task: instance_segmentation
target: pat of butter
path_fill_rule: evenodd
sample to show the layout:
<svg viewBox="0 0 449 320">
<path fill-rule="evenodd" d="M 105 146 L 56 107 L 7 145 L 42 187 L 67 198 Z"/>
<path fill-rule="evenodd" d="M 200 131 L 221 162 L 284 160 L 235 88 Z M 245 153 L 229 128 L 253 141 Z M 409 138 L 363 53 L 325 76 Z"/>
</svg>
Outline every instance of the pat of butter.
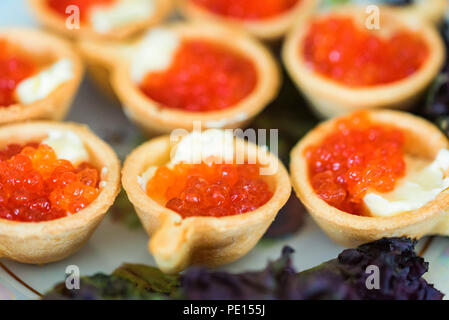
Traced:
<svg viewBox="0 0 449 320">
<path fill-rule="evenodd" d="M 89 15 L 89 19 L 92 26 L 98 33 L 105 33 L 117 28 L 134 22 L 143 21 L 150 18 L 154 14 L 155 4 L 153 0 L 119 0 L 110 5 L 99 5 L 92 8 Z"/>
<path fill-rule="evenodd" d="M 444 178 L 444 173 L 449 167 L 449 150 L 442 148 L 439 152 L 434 162 L 421 170 L 413 172 L 409 172 L 404 178 L 399 181 L 395 189 L 388 193 L 369 193 L 365 195 L 364 202 L 367 207 L 373 216 L 391 216 L 408 211 L 417 210 L 436 198 L 437 195 L 449 187 L 449 178 Z"/>
<path fill-rule="evenodd" d="M 180 44 L 179 36 L 175 32 L 162 28 L 155 28 L 148 32 L 140 42 L 137 47 L 132 59 L 131 66 L 131 78 L 136 83 L 141 83 L 143 80 L 146 74 L 150 72 L 161 71 L 168 69 L 172 63 L 173 58 Z"/>
<path fill-rule="evenodd" d="M 194 131 L 182 138 L 180 142 L 176 145 L 172 151 L 171 160 L 170 164 L 173 165 L 181 162 L 197 164 L 206 161 L 212 160 L 217 163 L 233 162 L 234 156 L 234 138 L 232 130 L 210 129 L 202 132 L 198 131 Z"/>
<path fill-rule="evenodd" d="M 231 163 L 234 159 L 234 136 L 232 130 L 211 129 L 201 132 L 196 130 L 183 137 L 171 151 L 171 160 L 167 166 L 171 167 L 176 164 L 183 162 L 184 163 L 197 164 L 210 161 L 216 163 Z M 147 182 L 154 176 L 154 174 L 158 168 L 153 166 L 148 168 L 143 174 L 137 177 L 138 182 L 143 190 L 146 191 Z"/>
<path fill-rule="evenodd" d="M 58 158 L 70 161 L 75 166 L 83 162 L 88 161 L 89 157 L 87 150 L 86 150 L 82 141 L 76 134 L 70 131 L 54 130 L 50 130 L 48 133 L 48 137 L 41 142 L 43 144 L 49 145 L 55 152 Z"/>
<path fill-rule="evenodd" d="M 61 84 L 73 78 L 74 74 L 73 67 L 73 62 L 69 59 L 64 58 L 58 61 L 49 67 L 35 75 L 24 80 L 19 83 L 15 91 L 18 101 L 24 104 L 29 104 L 46 97 Z"/>
</svg>

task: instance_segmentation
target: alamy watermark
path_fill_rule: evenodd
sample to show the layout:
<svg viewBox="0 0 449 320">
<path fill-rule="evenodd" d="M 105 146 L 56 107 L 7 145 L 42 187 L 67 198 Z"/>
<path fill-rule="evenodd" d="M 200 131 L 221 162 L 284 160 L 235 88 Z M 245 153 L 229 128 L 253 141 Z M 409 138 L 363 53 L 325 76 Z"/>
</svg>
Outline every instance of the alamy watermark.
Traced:
<svg viewBox="0 0 449 320">
<path fill-rule="evenodd" d="M 260 164 L 260 175 L 272 175 L 276 173 L 278 169 L 278 161 L 273 161 L 273 156 L 278 156 L 278 146 L 279 140 L 278 133 L 278 129 L 224 129 L 219 131 L 224 133 L 212 139 L 208 134 L 212 128 L 203 132 L 201 121 L 193 121 L 193 131 L 189 131 L 185 129 L 177 129 L 173 131 L 170 136 L 170 142 L 173 144 L 180 142 L 181 138 L 190 135 L 191 139 L 183 142 L 182 148 L 189 151 L 187 155 L 189 159 L 182 158 L 186 163 L 198 164 L 202 162 L 211 162 L 219 164 L 225 163 L 240 164 Z M 172 161 L 178 152 L 177 148 L 173 148 L 170 156 Z M 234 138 L 239 138 L 239 141 L 245 140 L 250 143 L 234 143 Z"/>
</svg>

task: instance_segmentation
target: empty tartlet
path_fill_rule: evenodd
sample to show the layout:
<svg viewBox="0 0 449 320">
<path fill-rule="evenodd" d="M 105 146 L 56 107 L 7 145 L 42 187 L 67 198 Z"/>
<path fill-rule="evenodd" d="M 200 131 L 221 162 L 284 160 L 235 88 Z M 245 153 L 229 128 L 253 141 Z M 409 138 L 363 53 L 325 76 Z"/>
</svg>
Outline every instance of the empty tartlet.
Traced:
<svg viewBox="0 0 449 320">
<path fill-rule="evenodd" d="M 232 262 L 248 253 L 257 243 L 288 199 L 292 190 L 287 171 L 277 157 L 256 145 L 234 137 L 232 131 L 215 129 L 202 132 L 194 132 L 184 136 L 181 140 L 168 136 L 157 137 L 144 144 L 131 153 L 125 162 L 122 174 L 122 184 L 146 231 L 151 236 L 148 246 L 160 269 L 168 273 L 178 272 L 190 265 L 218 266 Z"/>
<path fill-rule="evenodd" d="M 37 119 L 59 120 L 63 119 L 69 110 L 83 76 L 83 68 L 82 63 L 70 44 L 63 40 L 41 31 L 15 28 L 0 28 L 0 124 Z"/>
<path fill-rule="evenodd" d="M 72 39 L 86 39 L 109 40 L 122 41 L 159 23 L 168 16 L 173 6 L 173 0 L 82 0 L 28 0 L 32 10 L 39 22 L 52 31 L 63 35 Z"/>
<path fill-rule="evenodd" d="M 407 109 L 413 105 L 438 73 L 444 61 L 445 53 L 444 45 L 440 36 L 432 24 L 414 16 L 405 14 L 399 10 L 383 7 L 379 7 L 380 21 L 377 27 L 375 16 L 366 14 L 363 8 L 351 6 L 342 7 L 324 12 L 319 12 L 300 22 L 287 38 L 283 50 L 283 60 L 291 77 L 310 103 L 314 111 L 321 117 L 327 118 L 349 113 L 358 109 L 376 109 L 380 108 Z"/>
<path fill-rule="evenodd" d="M 180 5 L 182 14 L 189 19 L 197 21 L 205 21 L 219 23 L 232 27 L 243 29 L 253 35 L 260 39 L 269 41 L 278 39 L 285 35 L 295 24 L 313 11 L 317 3 L 317 0 L 272 0 L 268 1 L 250 0 L 243 1 L 235 0 L 181 0 Z"/>
<path fill-rule="evenodd" d="M 327 121 L 319 125 L 305 136 L 291 152 L 291 174 L 293 186 L 297 194 L 319 226 L 336 242 L 349 247 L 385 237 L 407 236 L 413 238 L 420 238 L 426 235 L 449 235 L 449 219 L 447 213 L 449 202 L 449 161 L 448 140 L 439 129 L 426 120 L 404 112 L 403 111 L 360 111 L 351 115 Z"/>
<path fill-rule="evenodd" d="M 49 263 L 63 259 L 80 249 L 92 234 L 115 199 L 120 187 L 120 163 L 112 149 L 85 126 L 76 124 L 38 121 L 19 124 L 12 124 L 0 127 L 0 256 L 24 263 L 39 264 Z"/>
<path fill-rule="evenodd" d="M 205 128 L 233 128 L 244 127 L 274 99 L 278 92 L 280 84 L 279 68 L 269 51 L 258 41 L 234 30 L 208 24 L 186 23 L 178 23 L 151 29 L 142 37 L 127 45 L 119 46 L 108 43 L 83 42 L 80 47 L 84 55 L 108 65 L 112 72 L 111 81 L 113 89 L 119 98 L 128 117 L 148 134 L 168 133 L 177 128 L 182 128 L 191 131 L 196 123 Z"/>
</svg>

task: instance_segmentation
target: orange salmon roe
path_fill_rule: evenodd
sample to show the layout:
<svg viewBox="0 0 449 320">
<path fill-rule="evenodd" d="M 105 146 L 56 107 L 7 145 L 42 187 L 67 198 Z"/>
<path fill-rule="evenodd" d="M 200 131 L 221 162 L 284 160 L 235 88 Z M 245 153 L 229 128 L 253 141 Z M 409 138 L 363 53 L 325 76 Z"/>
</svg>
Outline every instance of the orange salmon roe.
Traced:
<svg viewBox="0 0 449 320">
<path fill-rule="evenodd" d="M 311 183 L 318 196 L 329 204 L 343 211 L 358 215 L 364 215 L 366 211 L 363 204 L 363 198 L 369 189 L 379 192 L 388 192 L 394 189 L 396 181 L 405 175 L 406 166 L 403 153 L 404 136 L 402 131 L 382 125 L 371 123 L 366 113 L 357 113 L 351 117 L 338 121 L 334 132 L 325 137 L 321 144 L 310 148 L 306 150 L 306 156 L 308 161 L 309 177 Z"/>
<path fill-rule="evenodd" d="M 252 20 L 258 20 L 272 18 L 287 11 L 297 4 L 301 0 L 223 0 L 191 0 L 196 4 L 203 7 L 212 12 L 219 15 L 241 19 Z"/>
<path fill-rule="evenodd" d="M 147 194 L 152 198 L 165 203 L 166 207 L 178 213 L 184 218 L 194 216 L 209 216 L 220 217 L 240 214 L 254 210 L 265 204 L 272 196 L 269 186 L 259 175 L 260 166 L 253 164 L 208 164 L 204 163 L 198 164 L 177 164 L 171 169 L 164 166 L 158 168 L 154 176 L 147 184 Z"/>
<path fill-rule="evenodd" d="M 67 216 L 70 213 L 76 213 L 87 206 L 96 199 L 98 192 L 99 175 L 98 170 L 88 163 L 83 163 L 75 167 L 69 161 L 58 159 L 53 149 L 46 144 L 30 143 L 25 145 L 10 144 L 4 150 L 0 151 L 0 218 L 18 221 L 34 222 L 52 220 Z"/>
<path fill-rule="evenodd" d="M 14 96 L 14 92 L 18 84 L 23 80 L 31 76 L 36 70 L 36 66 L 33 61 L 21 54 L 5 40 L 0 40 L 0 107 L 7 107 L 17 102 Z"/>
<path fill-rule="evenodd" d="M 329 17 L 315 21 L 311 26 L 301 50 L 306 61 L 315 71 L 346 85 L 355 87 L 370 86 L 386 84 L 401 80 L 413 74 L 423 65 L 429 54 L 429 49 L 425 41 L 417 34 L 404 30 L 395 32 L 390 38 L 379 37 L 373 32 L 369 32 L 357 26 L 353 19 L 349 17 Z"/>
<path fill-rule="evenodd" d="M 80 21 L 86 21 L 89 14 L 89 10 L 94 6 L 101 5 L 109 5 L 115 2 L 117 0 L 47 0 L 48 6 L 60 15 L 64 17 L 68 17 L 72 12 L 68 13 L 66 12 L 67 6 L 74 5 L 78 6 L 80 14 Z"/>
<path fill-rule="evenodd" d="M 188 111 L 208 111 L 224 109 L 234 105 L 239 102 L 252 92 L 256 85 L 257 79 L 257 72 L 251 60 L 221 45 L 199 40 L 184 41 L 178 50 L 171 66 L 167 71 L 157 72 L 147 74 L 141 86 L 141 90 L 152 99 L 170 108 L 181 109 Z"/>
</svg>

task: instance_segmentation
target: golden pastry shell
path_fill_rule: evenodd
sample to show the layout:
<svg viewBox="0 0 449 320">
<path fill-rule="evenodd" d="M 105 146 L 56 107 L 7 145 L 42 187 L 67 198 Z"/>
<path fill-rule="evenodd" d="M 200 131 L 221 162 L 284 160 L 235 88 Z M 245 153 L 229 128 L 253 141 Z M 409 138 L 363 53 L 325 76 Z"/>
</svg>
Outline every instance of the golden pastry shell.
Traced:
<svg viewBox="0 0 449 320">
<path fill-rule="evenodd" d="M 248 253 L 257 243 L 288 199 L 291 192 L 291 186 L 287 171 L 277 157 L 270 153 L 266 154 L 262 163 L 277 166 L 276 172 L 265 179 L 273 189 L 273 196 L 266 204 L 254 211 L 238 215 L 218 218 L 214 217 L 191 217 L 184 219 L 178 214 L 150 198 L 142 188 L 137 178 L 149 167 L 165 165 L 170 159 L 170 151 L 174 145 L 170 140 L 170 136 L 162 136 L 151 140 L 139 147 L 131 153 L 125 162 L 122 173 L 122 184 L 140 219 L 145 229 L 150 236 L 149 249 L 153 255 L 159 268 L 165 272 L 170 273 L 178 272 L 193 264 L 216 266 L 232 262 Z M 236 146 L 244 146 L 247 153 L 259 151 L 257 146 L 251 143 L 247 143 L 240 139 L 236 139 Z"/>
<path fill-rule="evenodd" d="M 202 128 L 235 128 L 244 127 L 274 99 L 278 93 L 281 81 L 279 67 L 270 52 L 258 41 L 239 32 L 234 30 L 212 25 L 200 23 L 175 23 L 164 27 L 177 33 L 182 39 L 193 38 L 200 38 L 222 44 L 251 59 L 255 65 L 258 76 L 256 87 L 250 94 L 237 104 L 223 110 L 206 112 L 191 112 L 165 107 L 145 95 L 131 79 L 130 62 L 132 55 L 132 46 L 122 46 L 106 43 L 102 45 L 84 41 L 80 46 L 85 55 L 89 55 L 93 59 L 107 63 L 113 69 L 111 79 L 112 85 L 123 106 L 125 113 L 133 121 L 144 131 L 150 135 L 168 133 L 177 128 L 192 130 L 195 122 L 201 123 Z"/>
<path fill-rule="evenodd" d="M 403 14 L 401 11 L 385 7 L 380 7 L 380 33 L 389 28 L 403 28 L 412 29 L 422 36 L 429 47 L 429 56 L 420 69 L 407 78 L 388 84 L 369 87 L 357 88 L 346 86 L 313 71 L 306 63 L 300 49 L 309 29 L 310 20 L 321 16 L 332 15 L 354 16 L 358 21 L 362 17 L 368 17 L 363 8 L 355 6 L 342 6 L 342 7 L 314 15 L 300 22 L 297 26 L 288 36 L 284 44 L 282 58 L 291 77 L 310 103 L 313 109 L 320 117 L 328 118 L 349 113 L 358 109 L 377 109 L 381 108 L 400 109 L 406 109 L 412 106 L 439 72 L 445 58 L 445 51 L 443 41 L 433 25 L 412 15 Z"/>
<path fill-rule="evenodd" d="M 438 23 L 443 19 L 447 9 L 449 6 L 449 2 L 446 0 L 417 0 L 413 4 L 403 7 L 404 8 L 399 7 L 398 9 L 403 11 L 405 13 L 417 16 L 427 20 L 434 23 Z"/>
<path fill-rule="evenodd" d="M 72 45 L 66 41 L 55 36 L 42 31 L 22 28 L 0 28 L 0 37 L 17 46 L 32 57 L 49 62 L 55 62 L 60 59 L 67 58 L 73 62 L 73 68 L 74 74 L 73 78 L 63 83 L 44 98 L 29 104 L 16 104 L 6 107 L 0 107 L 0 125 L 10 123 L 22 121 L 39 119 L 44 120 L 61 120 L 65 117 L 69 110 L 83 77 L 84 69 L 80 58 L 74 51 Z"/>
<path fill-rule="evenodd" d="M 212 12 L 207 9 L 200 6 L 189 0 L 180 0 L 180 5 L 181 13 L 190 20 L 197 21 L 204 21 L 220 23 L 229 27 L 242 29 L 256 37 L 263 40 L 272 41 L 280 38 L 286 34 L 292 27 L 294 25 L 313 11 L 317 4 L 318 0 L 301 0 L 293 7 L 284 13 L 270 19 L 256 20 L 252 21 L 223 16 Z"/>
<path fill-rule="evenodd" d="M 407 236 L 413 238 L 420 238 L 426 235 L 438 234 L 443 235 L 449 235 L 449 190 L 442 191 L 434 200 L 417 210 L 388 217 L 375 217 L 359 216 L 344 212 L 328 204 L 317 195 L 309 182 L 308 164 L 304 151 L 311 146 L 319 145 L 323 138 L 334 131 L 337 119 L 332 119 L 319 125 L 305 136 L 294 148 L 291 153 L 291 163 L 290 168 L 292 183 L 296 193 L 320 227 L 326 232 L 328 236 L 338 243 L 350 247 L 369 242 L 385 237 Z M 369 111 L 369 117 L 374 123 L 383 124 L 397 128 L 404 132 L 405 138 L 404 150 L 406 154 L 425 159 L 432 162 L 441 148 L 448 148 L 448 140 L 438 128 L 429 122 L 416 116 L 400 111 L 382 110 L 384 111 Z"/>
<path fill-rule="evenodd" d="M 71 39 L 116 40 L 118 41 L 123 40 L 132 36 L 139 32 L 156 25 L 165 19 L 170 13 L 174 5 L 174 0 L 156 0 L 157 5 L 151 18 L 141 21 L 137 21 L 115 29 L 102 33 L 97 32 L 94 28 L 89 25 L 83 25 L 78 29 L 71 29 L 66 26 L 66 20 L 70 15 L 68 14 L 66 18 L 55 12 L 48 6 L 45 0 L 27 0 L 38 21 L 47 28 L 52 31 L 60 34 Z"/>
<path fill-rule="evenodd" d="M 65 258 L 80 249 L 89 238 L 105 216 L 106 212 L 113 203 L 119 190 L 120 184 L 120 164 L 114 150 L 83 125 L 64 123 L 39 121 L 19 124 L 14 124 L 0 127 L 0 144 L 2 148 L 11 143 L 23 143 L 43 140 L 47 135 L 49 130 L 68 130 L 75 133 L 83 142 L 90 156 L 90 162 L 99 168 L 103 168 L 102 180 L 105 184 L 98 196 L 89 206 L 73 215 L 49 221 L 35 222 L 23 222 L 0 219 L 0 256 L 24 263 L 41 264 L 57 261 Z"/>
</svg>

